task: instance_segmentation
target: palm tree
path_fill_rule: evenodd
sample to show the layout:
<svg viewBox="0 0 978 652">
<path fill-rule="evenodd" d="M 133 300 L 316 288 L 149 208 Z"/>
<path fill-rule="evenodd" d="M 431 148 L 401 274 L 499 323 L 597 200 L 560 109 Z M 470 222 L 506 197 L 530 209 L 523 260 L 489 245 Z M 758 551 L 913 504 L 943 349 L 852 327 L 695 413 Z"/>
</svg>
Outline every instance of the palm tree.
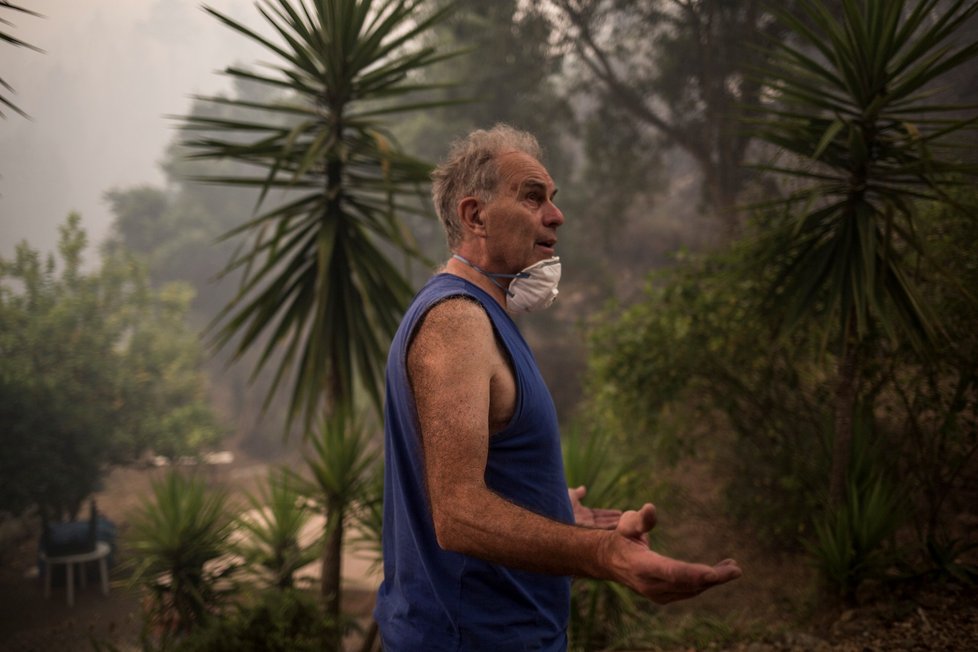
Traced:
<svg viewBox="0 0 978 652">
<path fill-rule="evenodd" d="M 164 642 L 174 635 L 184 634 L 205 623 L 217 612 L 229 590 L 221 588 L 221 581 L 236 570 L 233 564 L 217 562 L 230 550 L 227 540 L 233 526 L 233 520 L 229 513 L 226 492 L 209 490 L 202 479 L 196 476 L 185 477 L 173 470 L 153 483 L 152 495 L 144 500 L 132 517 L 128 539 L 133 551 L 135 568 L 130 583 L 144 587 L 149 593 L 148 609 L 151 622 L 157 627 Z"/>
<path fill-rule="evenodd" d="M 38 52 L 44 51 L 15 37 L 5 31 L 7 27 L 11 27 L 12 23 L 0 15 L 0 42 L 4 42 L 19 47 L 25 47 Z M 13 4 L 7 0 L 0 0 L 0 10 L 6 10 L 24 13 L 33 16 L 40 17 L 41 15 L 26 8 Z M 26 113 L 17 106 L 6 96 L 0 92 L 0 105 L 5 105 L 17 113 L 24 117 L 28 117 Z M 12 93 L 15 90 L 0 76 L 0 88 Z M 0 110 L 0 118 L 4 118 L 7 116 Z"/>
<path fill-rule="evenodd" d="M 446 13 L 446 8 L 421 17 L 422 0 L 259 0 L 258 10 L 278 35 L 281 45 L 208 6 L 204 9 L 231 28 L 267 48 L 279 63 L 266 65 L 270 72 L 256 72 L 232 65 L 224 71 L 232 77 L 270 86 L 283 92 L 278 102 L 210 97 L 200 99 L 256 112 L 254 121 L 186 115 L 184 125 L 193 135 L 185 141 L 192 158 L 237 160 L 256 169 L 255 176 L 200 177 L 202 181 L 262 189 L 258 209 L 264 206 L 272 189 L 282 190 L 282 202 L 232 231 L 224 237 L 246 236 L 249 243 L 229 260 L 226 271 L 244 270 L 240 290 L 217 319 L 219 347 L 233 342 L 237 357 L 258 344 L 264 350 L 254 372 L 260 371 L 275 351 L 283 350 L 270 395 L 294 369 L 289 422 L 301 414 L 306 431 L 327 405 L 353 405 L 356 387 L 364 387 L 377 406 L 380 402 L 379 363 L 412 289 L 389 257 L 391 253 L 413 257 L 418 254 L 397 213 L 418 209 L 400 199 L 428 180 L 429 166 L 401 152 L 383 120 L 403 112 L 439 106 L 444 102 L 412 100 L 408 96 L 436 87 L 412 83 L 417 71 L 447 57 L 430 48 L 410 45 Z"/>
<path fill-rule="evenodd" d="M 318 558 L 319 537 L 311 541 L 303 541 L 303 532 L 314 515 L 313 509 L 299 489 L 300 485 L 286 470 L 280 470 L 268 478 L 257 494 L 248 494 L 246 498 L 251 508 L 249 512 L 238 516 L 237 523 L 246 536 L 235 548 L 252 567 L 256 566 L 265 577 L 270 585 L 281 591 L 295 587 L 295 573 Z"/>
<path fill-rule="evenodd" d="M 915 205 L 920 202 L 951 202 L 944 189 L 977 169 L 954 161 L 949 137 L 977 124 L 977 115 L 959 116 L 960 107 L 942 105 L 934 99 L 934 86 L 944 74 L 978 55 L 978 43 L 953 44 L 953 36 L 978 10 L 978 4 L 964 0 L 841 0 L 841 11 L 834 14 L 823 0 L 799 0 L 799 14 L 779 13 L 792 35 L 774 46 L 770 92 L 775 99 L 755 122 L 756 136 L 780 149 L 786 161 L 765 169 L 795 180 L 799 188 L 778 204 L 786 208 L 767 237 L 769 260 L 775 261 L 777 271 L 770 296 L 786 330 L 817 312 L 825 317 L 825 340 L 836 343 L 834 430 L 829 496 L 832 505 L 841 505 L 847 482 L 860 355 L 871 333 L 879 332 L 894 341 L 909 341 L 923 354 L 940 329 L 914 281 L 916 260 L 926 254 L 917 235 Z"/>
<path fill-rule="evenodd" d="M 337 410 L 323 422 L 317 437 L 311 438 L 312 450 L 305 458 L 313 479 L 304 484 L 303 492 L 317 503 L 325 516 L 325 548 L 322 561 L 322 586 L 328 621 L 338 632 L 341 625 L 341 561 L 347 527 L 356 514 L 355 507 L 366 499 L 372 469 L 377 464 L 378 452 L 372 448 L 367 432 L 358 420 L 346 417 L 344 410 Z"/>
<path fill-rule="evenodd" d="M 246 237 L 246 243 L 230 260 L 225 271 L 242 271 L 241 289 L 215 321 L 217 346 L 233 345 L 236 359 L 253 347 L 261 348 L 256 374 L 273 358 L 278 362 L 268 399 L 287 377 L 293 379 L 287 428 L 300 416 L 305 433 L 317 419 L 337 411 L 352 413 L 362 389 L 378 409 L 382 403 L 380 383 L 384 354 L 412 289 L 390 256 L 418 257 L 418 251 L 397 215 L 421 204 L 403 200 L 428 180 L 429 166 L 403 153 L 383 121 L 402 113 L 446 104 L 416 96 L 441 86 L 416 83 L 417 72 L 449 56 L 416 42 L 449 11 L 447 6 L 423 13 L 424 0 L 261 0 L 255 5 L 276 35 L 274 40 L 209 7 L 204 8 L 228 27 L 263 46 L 275 61 L 256 72 L 232 65 L 224 72 L 238 80 L 261 84 L 281 92 L 281 99 L 272 102 L 209 97 L 204 100 L 254 112 L 254 120 L 201 116 L 185 116 L 184 127 L 193 135 L 184 142 L 196 159 L 233 159 L 257 170 L 254 175 L 203 177 L 204 181 L 260 189 L 257 216 L 226 235 Z M 339 616 L 339 576 L 330 572 L 322 576 L 328 614 Z M 340 549 L 327 544 L 323 568 L 338 568 Z M 274 190 L 280 204 L 262 210 Z M 348 424 L 342 417 L 330 423 Z"/>
</svg>

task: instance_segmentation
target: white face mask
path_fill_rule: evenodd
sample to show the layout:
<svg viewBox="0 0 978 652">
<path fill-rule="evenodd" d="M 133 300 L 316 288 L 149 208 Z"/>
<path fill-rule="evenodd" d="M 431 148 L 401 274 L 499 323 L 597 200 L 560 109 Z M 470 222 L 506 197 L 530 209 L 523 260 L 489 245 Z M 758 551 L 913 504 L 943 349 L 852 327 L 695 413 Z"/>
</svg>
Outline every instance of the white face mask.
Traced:
<svg viewBox="0 0 978 652">
<path fill-rule="evenodd" d="M 507 295 L 507 309 L 512 312 L 531 312 L 545 309 L 552 305 L 558 295 L 558 286 L 561 275 L 561 264 L 557 256 L 537 262 L 516 274 L 491 273 L 483 270 L 456 253 L 453 257 L 463 262 L 487 277 Z M 499 283 L 495 278 L 509 278 L 513 279 L 507 289 Z"/>
</svg>

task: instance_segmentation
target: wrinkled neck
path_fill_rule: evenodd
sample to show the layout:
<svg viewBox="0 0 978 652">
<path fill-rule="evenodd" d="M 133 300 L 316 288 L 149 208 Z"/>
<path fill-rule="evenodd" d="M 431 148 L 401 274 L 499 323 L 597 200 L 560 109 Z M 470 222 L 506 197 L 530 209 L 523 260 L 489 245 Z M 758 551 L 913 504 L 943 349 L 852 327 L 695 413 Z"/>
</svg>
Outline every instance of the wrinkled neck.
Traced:
<svg viewBox="0 0 978 652">
<path fill-rule="evenodd" d="M 495 273 L 485 270 L 471 262 L 464 257 L 458 254 L 453 254 L 453 258 L 458 260 L 467 265 L 487 278 L 508 297 L 513 296 L 512 292 L 505 286 L 496 279 L 503 278 L 508 279 L 523 278 L 527 278 L 531 275 L 525 272 L 520 272 L 515 274 L 499 273 Z"/>
</svg>

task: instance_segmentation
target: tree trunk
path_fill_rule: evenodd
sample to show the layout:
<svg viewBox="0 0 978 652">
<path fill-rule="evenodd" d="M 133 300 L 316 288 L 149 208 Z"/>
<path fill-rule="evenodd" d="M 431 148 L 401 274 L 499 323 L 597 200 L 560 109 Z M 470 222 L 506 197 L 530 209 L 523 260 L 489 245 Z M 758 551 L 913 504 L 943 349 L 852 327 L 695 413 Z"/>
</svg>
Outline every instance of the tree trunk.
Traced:
<svg viewBox="0 0 978 652">
<path fill-rule="evenodd" d="M 343 524 L 343 505 L 338 500 L 330 499 L 327 505 L 326 537 L 322 561 L 321 586 L 321 592 L 324 602 L 324 611 L 332 633 L 332 637 L 328 644 L 328 650 L 337 652 L 341 649 L 342 631 L 340 620 L 341 616 L 341 564 L 344 529 Z"/>
<path fill-rule="evenodd" d="M 856 324 L 851 323 L 843 345 L 843 352 L 838 365 L 834 412 L 834 439 L 832 452 L 829 491 L 830 505 L 835 508 L 841 505 L 845 497 L 851 454 L 853 430 L 853 415 L 856 399 L 857 347 L 852 336 Z"/>
</svg>

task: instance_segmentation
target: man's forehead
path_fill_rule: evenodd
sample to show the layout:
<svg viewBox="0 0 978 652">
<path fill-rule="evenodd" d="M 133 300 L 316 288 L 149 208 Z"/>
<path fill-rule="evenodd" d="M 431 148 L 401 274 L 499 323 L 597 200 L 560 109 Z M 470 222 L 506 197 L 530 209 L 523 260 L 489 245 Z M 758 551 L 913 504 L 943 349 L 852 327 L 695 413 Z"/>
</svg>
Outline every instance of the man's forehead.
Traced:
<svg viewBox="0 0 978 652">
<path fill-rule="evenodd" d="M 505 184 L 516 187 L 531 184 L 539 184 L 551 188 L 555 188 L 555 184 L 544 166 L 532 156 L 524 152 L 518 151 L 507 151 L 498 156 L 501 176 Z"/>
</svg>

